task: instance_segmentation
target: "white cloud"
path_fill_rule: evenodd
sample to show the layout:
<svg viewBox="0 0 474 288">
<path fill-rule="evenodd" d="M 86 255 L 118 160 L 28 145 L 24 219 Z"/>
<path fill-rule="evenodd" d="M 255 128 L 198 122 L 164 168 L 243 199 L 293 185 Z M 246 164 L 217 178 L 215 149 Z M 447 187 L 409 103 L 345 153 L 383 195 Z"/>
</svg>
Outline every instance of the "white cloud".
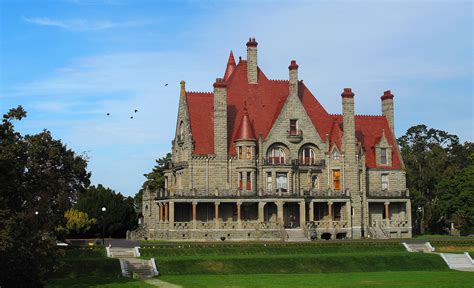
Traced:
<svg viewBox="0 0 474 288">
<path fill-rule="evenodd" d="M 157 20 L 135 21 L 127 21 L 117 22 L 106 20 L 91 20 L 79 19 L 63 20 L 53 19 L 46 17 L 35 17 L 31 18 L 27 17 L 23 17 L 24 21 L 33 24 L 41 26 L 48 26 L 57 27 L 72 31 L 95 31 L 111 29 L 116 28 L 122 28 L 142 26 L 157 23 Z"/>
</svg>

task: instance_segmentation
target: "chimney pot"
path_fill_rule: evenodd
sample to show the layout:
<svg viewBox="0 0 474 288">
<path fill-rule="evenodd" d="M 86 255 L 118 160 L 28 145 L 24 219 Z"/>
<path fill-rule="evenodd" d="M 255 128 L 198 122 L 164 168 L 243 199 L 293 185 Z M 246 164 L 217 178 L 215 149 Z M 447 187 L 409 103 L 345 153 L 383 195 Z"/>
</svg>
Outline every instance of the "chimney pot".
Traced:
<svg viewBox="0 0 474 288">
<path fill-rule="evenodd" d="M 352 92 L 351 88 L 344 88 L 343 93 L 340 95 L 344 98 L 353 98 L 355 94 Z"/>
<path fill-rule="evenodd" d="M 289 67 L 288 68 L 289 70 L 293 70 L 298 69 L 299 65 L 297 64 L 295 60 L 291 60 L 291 63 Z"/>
<path fill-rule="evenodd" d="M 381 100 L 383 101 L 389 99 L 393 99 L 394 97 L 394 96 L 391 92 L 391 90 L 387 90 L 386 92 L 385 90 L 383 96 L 381 96 Z"/>
</svg>

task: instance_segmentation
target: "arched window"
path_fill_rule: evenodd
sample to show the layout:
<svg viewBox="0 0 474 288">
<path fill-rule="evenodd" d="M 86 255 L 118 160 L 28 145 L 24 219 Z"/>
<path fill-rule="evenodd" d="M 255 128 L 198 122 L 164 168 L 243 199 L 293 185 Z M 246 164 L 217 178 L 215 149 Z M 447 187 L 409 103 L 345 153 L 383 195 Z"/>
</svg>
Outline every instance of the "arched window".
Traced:
<svg viewBox="0 0 474 288">
<path fill-rule="evenodd" d="M 301 164 L 311 165 L 315 163 L 315 150 L 309 147 L 306 147 L 302 149 L 300 153 L 300 160 Z"/>
<path fill-rule="evenodd" d="M 285 162 L 285 153 L 283 148 L 277 146 L 270 149 L 267 156 L 268 156 L 268 162 L 271 164 L 284 164 Z"/>
<path fill-rule="evenodd" d="M 318 177 L 317 175 L 313 175 L 311 181 L 312 189 L 317 189 L 319 188 Z"/>
<path fill-rule="evenodd" d="M 333 160 L 339 160 L 339 151 L 336 149 L 334 149 L 332 153 L 332 156 Z"/>
</svg>

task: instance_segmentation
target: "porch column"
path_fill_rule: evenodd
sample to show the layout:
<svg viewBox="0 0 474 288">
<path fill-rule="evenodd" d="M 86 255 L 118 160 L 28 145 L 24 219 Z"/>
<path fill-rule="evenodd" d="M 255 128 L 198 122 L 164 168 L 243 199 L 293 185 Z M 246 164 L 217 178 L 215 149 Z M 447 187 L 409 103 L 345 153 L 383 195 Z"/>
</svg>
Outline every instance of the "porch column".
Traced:
<svg viewBox="0 0 474 288">
<path fill-rule="evenodd" d="M 218 229 L 219 229 L 219 208 L 220 202 L 215 202 L 215 228 Z"/>
<path fill-rule="evenodd" d="M 159 224 L 162 220 L 162 216 L 161 213 L 162 211 L 162 207 L 161 203 L 158 203 L 158 222 Z"/>
<path fill-rule="evenodd" d="M 169 206 L 169 218 L 170 228 L 173 229 L 174 227 L 174 204 L 176 204 L 172 201 L 170 201 Z"/>
<path fill-rule="evenodd" d="M 284 225 L 283 214 L 283 208 L 284 202 L 282 201 L 278 201 L 276 202 L 277 206 L 277 217 L 278 221 L 282 226 Z"/>
<path fill-rule="evenodd" d="M 410 238 L 411 236 L 412 223 L 411 206 L 411 201 L 409 200 L 407 200 L 406 205 L 406 211 L 405 211 L 407 223 L 410 230 Z"/>
<path fill-rule="evenodd" d="M 386 202 L 384 203 L 385 207 L 386 223 L 387 227 L 390 226 L 390 207 L 389 209 L 390 202 Z"/>
<path fill-rule="evenodd" d="M 333 202 L 329 201 L 328 204 L 328 214 L 330 221 L 333 221 Z"/>
<path fill-rule="evenodd" d="M 309 221 L 312 222 L 314 221 L 314 203 L 312 199 L 309 203 Z"/>
<path fill-rule="evenodd" d="M 235 203 L 237 204 L 237 219 L 238 229 L 241 229 L 241 205 L 242 203 L 240 202 Z"/>
<path fill-rule="evenodd" d="M 258 205 L 258 221 L 260 222 L 264 222 L 264 207 L 266 203 L 264 202 L 259 202 Z"/>
<path fill-rule="evenodd" d="M 164 218 L 165 222 L 168 222 L 169 218 L 167 217 L 169 216 L 168 209 L 168 203 L 164 203 L 165 207 L 164 205 Z"/>
<path fill-rule="evenodd" d="M 192 202 L 192 215 L 193 229 L 196 229 L 197 227 L 196 216 L 197 208 L 197 204 L 199 203 L 195 202 Z"/>
<path fill-rule="evenodd" d="M 305 227 L 306 221 L 306 216 L 305 205 L 305 201 L 301 201 L 300 203 L 299 201 L 300 219 L 300 228 L 301 228 Z"/>
<path fill-rule="evenodd" d="M 352 215 L 351 210 L 351 206 L 349 201 L 347 201 L 345 205 L 346 205 L 346 215 L 345 219 L 347 222 L 348 227 L 349 227 L 353 226 L 351 224 Z"/>
</svg>

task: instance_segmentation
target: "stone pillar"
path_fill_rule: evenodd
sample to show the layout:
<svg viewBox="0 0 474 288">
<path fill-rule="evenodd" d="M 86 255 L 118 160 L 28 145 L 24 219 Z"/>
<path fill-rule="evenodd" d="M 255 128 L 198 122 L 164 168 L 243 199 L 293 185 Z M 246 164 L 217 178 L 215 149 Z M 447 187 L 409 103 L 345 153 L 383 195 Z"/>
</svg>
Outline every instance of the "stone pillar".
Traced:
<svg viewBox="0 0 474 288">
<path fill-rule="evenodd" d="M 311 200 L 309 204 L 309 221 L 312 222 L 314 221 L 314 202 Z"/>
<path fill-rule="evenodd" d="M 158 222 L 162 222 L 163 218 L 162 220 L 162 204 L 160 203 L 158 203 Z"/>
<path fill-rule="evenodd" d="M 277 206 L 277 216 L 278 222 L 282 225 L 284 225 L 283 214 L 283 208 L 284 202 L 282 201 L 278 201 L 276 202 Z"/>
<path fill-rule="evenodd" d="M 219 208 L 220 202 L 215 202 L 215 228 L 218 229 L 219 229 Z"/>
<path fill-rule="evenodd" d="M 199 203 L 195 202 L 192 202 L 192 215 L 193 229 L 197 229 L 197 204 Z"/>
<path fill-rule="evenodd" d="M 166 223 L 167 222 L 169 221 L 169 208 L 168 203 L 163 204 L 165 205 L 164 208 L 164 217 L 165 215 L 164 219 Z"/>
<path fill-rule="evenodd" d="M 238 229 L 241 229 L 241 205 L 242 203 L 240 202 L 235 203 L 237 204 L 237 219 Z"/>
<path fill-rule="evenodd" d="M 260 222 L 264 222 L 264 208 L 266 203 L 264 202 L 259 202 L 258 205 L 258 221 Z"/>
<path fill-rule="evenodd" d="M 407 200 L 406 205 L 406 220 L 408 221 L 409 233 L 408 237 L 412 237 L 412 222 L 411 205 L 411 201 L 409 200 Z"/>
<path fill-rule="evenodd" d="M 386 222 L 387 227 L 391 226 L 390 225 L 390 207 L 389 209 L 390 202 L 385 202 L 384 204 L 385 208 Z"/>
<path fill-rule="evenodd" d="M 330 221 L 333 221 L 333 202 L 329 201 L 328 204 L 328 214 Z"/>
<path fill-rule="evenodd" d="M 169 204 L 169 221 L 170 229 L 173 229 L 174 227 L 174 204 L 176 204 L 172 201 L 170 201 Z"/>
<path fill-rule="evenodd" d="M 300 219 L 300 228 L 301 228 L 305 227 L 306 221 L 306 209 L 305 201 L 301 201 L 300 203 L 299 201 Z"/>
</svg>

